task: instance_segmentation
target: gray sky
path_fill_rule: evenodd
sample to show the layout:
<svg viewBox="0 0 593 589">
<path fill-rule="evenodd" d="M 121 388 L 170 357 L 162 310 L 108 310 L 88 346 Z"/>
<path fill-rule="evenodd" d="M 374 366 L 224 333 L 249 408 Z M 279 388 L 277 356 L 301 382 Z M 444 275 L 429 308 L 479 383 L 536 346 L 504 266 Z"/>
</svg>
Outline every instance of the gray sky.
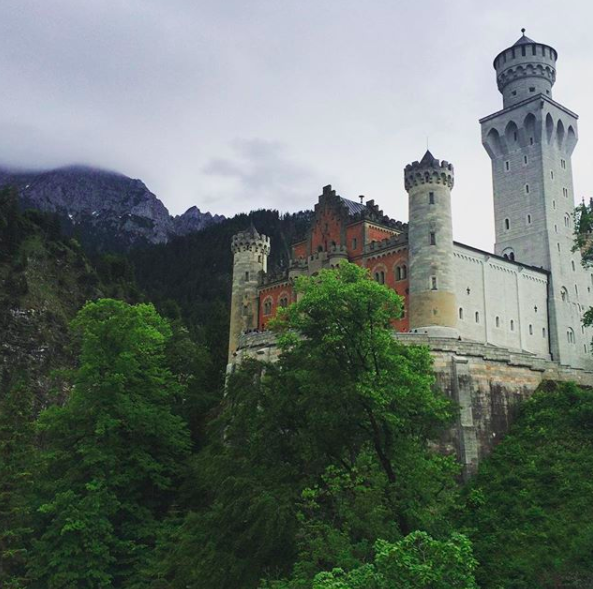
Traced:
<svg viewBox="0 0 593 589">
<path fill-rule="evenodd" d="M 424 155 L 427 135 L 434 156 L 454 162 L 456 172 L 453 207 L 455 239 L 490 250 L 493 240 L 490 162 L 480 143 L 478 119 L 503 107 L 491 62 L 497 53 L 517 40 L 523 25 L 532 39 L 552 45 L 560 52 L 554 99 L 580 114 L 580 141 L 574 156 L 576 197 L 593 195 L 588 169 L 593 155 L 593 46 L 591 36 L 593 5 L 589 0 L 495 1 L 291 0 L 0 0 L 0 163 L 30 167 L 85 163 L 109 168 L 143 180 L 175 215 L 195 204 L 204 210 L 227 215 L 262 207 L 291 211 L 312 207 L 323 185 L 331 183 L 343 197 L 373 197 L 391 217 L 407 220 L 407 202 L 401 173 L 404 165 Z"/>
</svg>

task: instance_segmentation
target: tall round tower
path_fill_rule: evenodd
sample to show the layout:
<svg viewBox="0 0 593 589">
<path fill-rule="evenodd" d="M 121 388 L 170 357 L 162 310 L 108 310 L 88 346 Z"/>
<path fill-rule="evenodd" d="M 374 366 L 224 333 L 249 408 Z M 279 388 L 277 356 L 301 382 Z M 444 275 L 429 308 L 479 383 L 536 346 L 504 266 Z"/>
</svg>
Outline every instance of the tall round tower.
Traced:
<svg viewBox="0 0 593 589">
<path fill-rule="evenodd" d="M 445 161 L 439 162 L 428 150 L 421 161 L 407 165 L 404 171 L 405 185 L 409 198 L 408 252 L 409 256 L 409 318 L 411 330 L 422 330 L 430 335 L 446 337 L 458 337 L 457 327 L 451 206 L 451 192 L 454 182 L 454 172 L 453 165 Z"/>
<path fill-rule="evenodd" d="M 512 46 L 499 53 L 495 59 L 493 64 L 496 71 L 498 88 L 503 96 L 503 108 L 505 109 L 539 94 L 545 95 L 552 99 L 552 90 L 556 77 L 556 63 L 558 56 L 556 50 L 546 44 L 538 43 L 525 36 L 525 29 L 522 29 L 522 37 Z"/>
<path fill-rule="evenodd" d="M 230 326 L 229 337 L 229 362 L 237 348 L 240 335 L 247 330 L 258 328 L 259 301 L 258 291 L 261 275 L 267 271 L 267 260 L 270 250 L 270 241 L 269 237 L 259 234 L 252 223 L 250 228 L 233 236 L 231 248 L 234 256 Z"/>
</svg>

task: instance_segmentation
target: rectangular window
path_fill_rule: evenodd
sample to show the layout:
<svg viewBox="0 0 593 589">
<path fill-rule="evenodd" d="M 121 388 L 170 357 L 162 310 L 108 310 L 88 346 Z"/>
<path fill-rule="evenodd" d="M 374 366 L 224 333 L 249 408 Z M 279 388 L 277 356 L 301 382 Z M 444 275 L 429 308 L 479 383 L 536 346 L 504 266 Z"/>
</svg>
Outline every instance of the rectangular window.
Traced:
<svg viewBox="0 0 593 589">
<path fill-rule="evenodd" d="M 433 290 L 437 290 L 437 279 L 434 275 L 432 278 L 431 276 L 431 289 Z"/>
<path fill-rule="evenodd" d="M 247 272 L 249 271 L 245 272 L 245 281 L 249 281 L 250 277 L 249 279 L 249 272 Z"/>
<path fill-rule="evenodd" d="M 436 245 L 436 233 L 432 232 L 430 234 L 430 245 Z"/>
<path fill-rule="evenodd" d="M 353 250 L 357 249 L 357 238 L 353 238 L 352 241 L 352 248 Z"/>
<path fill-rule="evenodd" d="M 435 204 L 435 197 L 434 192 L 429 192 L 429 204 L 431 205 Z"/>
<path fill-rule="evenodd" d="M 506 160 L 508 161 L 505 161 L 505 170 L 508 171 L 510 170 L 510 161 Z"/>
<path fill-rule="evenodd" d="M 533 145 L 534 143 L 534 138 L 532 137 L 530 137 L 530 145 Z"/>
<path fill-rule="evenodd" d="M 525 187 L 525 193 L 528 194 L 529 194 L 530 191 L 529 184 L 526 184 Z"/>
<path fill-rule="evenodd" d="M 523 159 L 524 163 L 524 165 L 527 165 L 528 163 L 528 157 L 526 154 Z"/>
</svg>

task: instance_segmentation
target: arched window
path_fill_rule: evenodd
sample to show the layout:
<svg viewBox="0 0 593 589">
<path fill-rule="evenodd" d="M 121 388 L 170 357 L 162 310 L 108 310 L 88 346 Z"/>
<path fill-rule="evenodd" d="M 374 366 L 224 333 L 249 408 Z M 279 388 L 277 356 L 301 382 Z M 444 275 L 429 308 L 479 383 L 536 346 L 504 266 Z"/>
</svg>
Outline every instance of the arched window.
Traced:
<svg viewBox="0 0 593 589">
<path fill-rule="evenodd" d="M 568 302 L 568 292 L 566 288 L 564 287 L 562 287 L 560 291 L 561 299 L 564 302 Z"/>
<path fill-rule="evenodd" d="M 575 336 L 574 331 L 572 328 L 568 328 L 567 333 L 567 339 L 568 343 L 574 344 L 575 342 Z"/>
<path fill-rule="evenodd" d="M 570 227 L 570 220 L 571 222 L 570 215 L 565 213 L 564 220 L 565 227 Z"/>
<path fill-rule="evenodd" d="M 280 294 L 278 301 L 278 305 L 281 307 L 287 307 L 289 303 L 289 298 L 287 293 L 285 292 L 284 292 Z"/>
<path fill-rule="evenodd" d="M 407 265 L 404 264 L 402 267 L 402 279 L 406 279 L 407 277 Z"/>
<path fill-rule="evenodd" d="M 399 266 L 397 266 L 396 269 L 396 279 L 397 281 L 402 280 L 402 268 Z"/>
<path fill-rule="evenodd" d="M 376 266 L 373 270 L 373 275 L 376 282 L 380 284 L 385 284 L 385 280 L 386 272 L 384 266 L 380 265 L 381 266 Z"/>
<path fill-rule="evenodd" d="M 270 315 L 272 311 L 272 297 L 268 297 L 264 300 L 263 305 L 263 311 L 264 315 Z"/>
<path fill-rule="evenodd" d="M 511 248 L 505 248 L 502 253 L 504 258 L 508 260 L 514 261 L 515 259 L 515 254 L 513 249 Z"/>
</svg>

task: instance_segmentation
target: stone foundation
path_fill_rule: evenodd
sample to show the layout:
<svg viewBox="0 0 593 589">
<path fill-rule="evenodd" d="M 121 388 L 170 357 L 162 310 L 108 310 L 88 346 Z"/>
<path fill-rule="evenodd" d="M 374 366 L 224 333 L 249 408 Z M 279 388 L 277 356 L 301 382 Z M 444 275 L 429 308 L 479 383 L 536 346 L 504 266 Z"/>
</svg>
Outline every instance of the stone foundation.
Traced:
<svg viewBox="0 0 593 589">
<path fill-rule="evenodd" d="M 436 386 L 457 403 L 460 409 L 457 424 L 436 444 L 443 452 L 456 454 L 463 467 L 464 476 L 468 477 L 475 473 L 480 461 L 506 433 L 516 414 L 520 402 L 530 397 L 543 380 L 572 381 L 584 386 L 593 386 L 593 372 L 571 368 L 531 354 L 516 352 L 482 343 L 441 338 L 430 338 L 424 335 L 401 333 L 395 336 L 406 344 L 425 345 L 429 347 L 434 360 Z M 230 371 L 247 356 L 267 361 L 274 361 L 279 353 L 273 334 L 265 333 L 243 334 L 233 362 L 229 366 Z"/>
</svg>

